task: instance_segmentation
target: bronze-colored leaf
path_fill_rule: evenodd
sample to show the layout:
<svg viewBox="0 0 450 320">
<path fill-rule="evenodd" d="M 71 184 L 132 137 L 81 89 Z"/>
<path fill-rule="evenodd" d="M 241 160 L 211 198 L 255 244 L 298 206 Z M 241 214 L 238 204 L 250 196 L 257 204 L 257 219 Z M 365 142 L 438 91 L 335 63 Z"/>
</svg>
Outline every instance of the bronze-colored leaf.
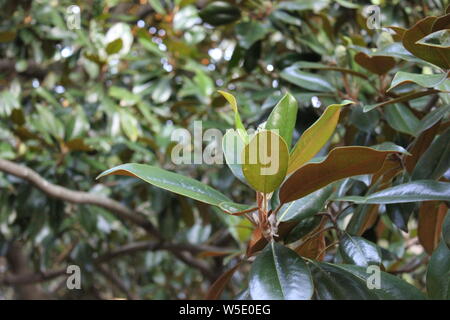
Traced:
<svg viewBox="0 0 450 320">
<path fill-rule="evenodd" d="M 294 249 L 300 256 L 315 260 L 322 261 L 325 255 L 326 242 L 325 239 L 325 232 L 322 232 L 327 222 L 327 218 L 323 217 L 319 225 L 307 235 L 305 237 L 307 240 L 298 247 Z"/>
<path fill-rule="evenodd" d="M 440 17 L 429 16 L 419 21 L 413 26 L 405 32 L 402 41 L 404 47 L 414 55 L 420 58 L 444 69 L 450 69 L 450 49 L 446 48 L 433 47 L 423 44 L 417 42 L 431 33 L 448 28 L 450 20 L 450 13 Z"/>
<path fill-rule="evenodd" d="M 399 42 L 401 42 L 405 32 L 406 32 L 407 29 L 401 27 L 395 26 L 389 26 L 388 28 L 394 31 L 396 33 L 393 36 L 394 41 Z"/>
<path fill-rule="evenodd" d="M 409 151 L 411 154 L 410 156 L 406 156 L 405 161 L 405 167 L 410 174 L 413 170 L 417 162 L 421 156 L 426 150 L 430 145 L 434 138 L 438 132 L 440 121 L 434 125 L 420 134 L 416 139 L 412 147 Z"/>
<path fill-rule="evenodd" d="M 350 147 L 339 147 L 332 150 L 324 161 L 317 163 L 309 163 L 303 166 L 292 174 L 284 183 L 281 187 L 279 196 L 281 203 L 286 203 L 303 197 L 335 181 L 348 177 L 365 174 L 372 174 L 380 170 L 388 154 L 393 153 L 393 151 L 380 151 L 365 147 L 354 146 Z"/>
<path fill-rule="evenodd" d="M 363 52 L 358 52 L 354 58 L 357 63 L 366 69 L 373 73 L 380 75 L 386 74 L 390 70 L 395 66 L 395 59 L 391 57 L 385 56 L 370 56 Z"/>
<path fill-rule="evenodd" d="M 209 289 L 205 298 L 207 300 L 215 300 L 219 299 L 221 294 L 227 285 L 238 268 L 241 264 L 241 262 L 236 265 L 222 274 L 211 286 Z"/>
<path fill-rule="evenodd" d="M 253 255 L 257 252 L 261 250 L 266 246 L 267 242 L 260 229 L 256 228 L 252 233 L 250 241 L 248 243 L 247 247 L 246 256 L 249 257 Z"/>
<path fill-rule="evenodd" d="M 427 253 L 431 255 L 434 250 L 439 244 L 443 221 L 448 209 L 445 203 L 440 203 L 436 201 L 428 201 L 422 203 L 419 210 L 418 231 L 418 238 L 420 243 L 424 248 Z"/>
</svg>

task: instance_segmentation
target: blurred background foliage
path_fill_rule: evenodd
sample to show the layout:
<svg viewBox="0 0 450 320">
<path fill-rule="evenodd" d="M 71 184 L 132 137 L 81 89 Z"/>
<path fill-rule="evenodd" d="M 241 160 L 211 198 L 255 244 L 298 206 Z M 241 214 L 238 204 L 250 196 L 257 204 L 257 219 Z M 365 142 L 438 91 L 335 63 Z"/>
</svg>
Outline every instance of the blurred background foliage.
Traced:
<svg viewBox="0 0 450 320">
<path fill-rule="evenodd" d="M 344 111 L 330 145 L 375 145 L 389 140 L 406 148 L 420 133 L 421 120 L 434 105 L 449 103 L 448 93 L 434 92 L 402 104 L 391 104 L 382 109 L 370 107 L 401 95 L 417 92 L 418 84 L 410 83 L 395 89 L 391 96 L 386 93 L 396 72 L 400 70 L 421 74 L 435 74 L 436 67 L 414 56 L 404 49 L 389 29 L 368 29 L 363 12 L 364 5 L 380 5 L 382 27 L 394 25 L 407 28 L 426 15 L 442 15 L 447 1 L 360 1 L 338 0 L 271 1 L 113 0 L 68 1 L 64 0 L 0 0 L 0 158 L 26 165 L 54 184 L 112 198 L 143 213 L 157 228 L 164 237 L 174 243 L 232 248 L 232 254 L 224 256 L 211 252 L 196 258 L 206 261 L 214 276 L 208 279 L 196 268 L 175 257 L 170 250 L 142 250 L 118 257 L 101 267 L 95 259 L 124 245 L 152 240 L 150 234 L 98 206 L 73 204 L 47 196 L 24 180 L 0 173 L 0 273 L 9 272 L 6 252 L 18 242 L 30 269 L 36 273 L 76 264 L 82 267 L 82 290 L 66 290 L 64 281 L 57 277 L 37 284 L 42 291 L 54 298 L 106 298 L 188 299 L 203 298 L 211 282 L 244 249 L 252 227 L 245 219 L 226 215 L 200 203 L 157 189 L 132 178 L 121 178 L 98 182 L 93 179 L 102 171 L 127 161 L 152 164 L 196 178 L 227 194 L 236 202 L 251 203 L 255 196 L 222 165 L 196 165 L 174 166 L 170 159 L 171 133 L 175 128 L 192 128 L 194 120 L 202 120 L 203 127 L 224 130 L 233 126 L 233 112 L 217 89 L 232 92 L 237 98 L 242 118 L 247 127 L 257 127 L 286 90 L 293 94 L 300 106 L 294 140 L 321 115 L 326 106 L 349 98 L 358 104 Z M 396 221 L 377 206 L 384 222 L 370 229 L 368 237 L 386 249 L 386 264 L 392 271 L 409 268 L 413 271 L 401 275 L 419 288 L 424 288 L 424 267 L 415 265 L 428 256 L 417 242 L 417 218 Z M 363 179 L 347 179 L 344 187 L 363 195 L 370 185 Z M 354 58 L 364 52 L 367 56 L 382 51 L 386 59 L 372 69 L 369 63 Z M 80 7 L 80 29 L 69 29 L 68 20 L 73 13 L 71 5 Z M 238 273 L 225 298 L 239 292 L 243 274 Z M 18 297 L 11 285 L 1 285 L 1 298 Z"/>
</svg>

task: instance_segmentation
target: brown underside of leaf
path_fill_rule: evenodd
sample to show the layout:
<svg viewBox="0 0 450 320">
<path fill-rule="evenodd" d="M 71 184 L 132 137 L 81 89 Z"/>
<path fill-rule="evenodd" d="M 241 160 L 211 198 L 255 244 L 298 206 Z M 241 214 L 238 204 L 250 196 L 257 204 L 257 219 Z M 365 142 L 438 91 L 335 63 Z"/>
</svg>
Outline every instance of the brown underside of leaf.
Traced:
<svg viewBox="0 0 450 320">
<path fill-rule="evenodd" d="M 430 145 L 437 133 L 439 128 L 440 122 L 439 122 L 434 125 L 420 134 L 416 141 L 413 145 L 409 151 L 411 153 L 410 157 L 409 155 L 405 156 L 405 161 L 404 161 L 406 169 L 410 173 L 412 172 L 417 162 L 421 156 L 426 150 Z"/>
<path fill-rule="evenodd" d="M 428 254 L 431 255 L 434 250 L 438 246 L 440 238 L 442 227 L 443 221 L 448 209 L 445 203 L 440 203 L 436 201 L 428 201 L 422 203 L 419 210 L 418 229 L 418 238 L 420 243 Z"/>
<path fill-rule="evenodd" d="M 388 154 L 394 153 L 391 151 L 379 151 L 365 147 L 340 147 L 333 149 L 325 160 L 319 163 L 308 163 L 296 171 L 285 181 L 280 190 L 280 202 L 285 203 L 296 200 L 313 192 L 335 181 L 348 177 L 365 174 L 372 174 L 381 169 Z"/>
<path fill-rule="evenodd" d="M 386 74 L 390 70 L 395 66 L 395 59 L 391 57 L 385 56 L 370 56 L 362 52 L 358 52 L 354 58 L 357 63 L 366 69 L 373 73 L 380 75 Z"/>
<path fill-rule="evenodd" d="M 307 240 L 298 247 L 293 250 L 301 256 L 319 261 L 323 261 L 325 254 L 326 243 L 325 238 L 325 232 L 320 232 L 325 226 L 327 221 L 327 217 L 323 217 L 319 225 L 307 235 L 304 237 L 307 238 L 310 236 L 315 235 Z"/>
<path fill-rule="evenodd" d="M 205 298 L 207 300 L 215 300 L 219 299 L 221 294 L 226 286 L 229 282 L 236 271 L 241 264 L 241 262 L 238 263 L 238 264 L 225 272 L 213 283 L 209 289 Z"/>
</svg>

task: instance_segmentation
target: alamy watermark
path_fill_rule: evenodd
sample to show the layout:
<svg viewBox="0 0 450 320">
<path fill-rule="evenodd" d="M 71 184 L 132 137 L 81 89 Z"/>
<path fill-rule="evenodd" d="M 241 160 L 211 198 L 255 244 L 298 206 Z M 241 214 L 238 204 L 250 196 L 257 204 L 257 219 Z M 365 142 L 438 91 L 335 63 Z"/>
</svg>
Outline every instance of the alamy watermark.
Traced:
<svg viewBox="0 0 450 320">
<path fill-rule="evenodd" d="M 224 136 L 219 129 L 211 128 L 203 131 L 202 121 L 194 121 L 193 128 L 193 135 L 189 130 L 182 128 L 178 128 L 173 131 L 171 135 L 171 140 L 176 143 L 171 152 L 171 159 L 173 163 L 177 165 L 198 164 L 224 164 L 225 159 L 229 165 L 240 164 L 259 164 L 261 167 L 261 175 L 272 175 L 277 173 L 280 165 L 279 140 L 275 138 L 278 134 L 278 130 L 267 130 L 261 131 L 249 130 L 245 132 L 242 130 L 228 129 Z M 243 138 L 248 135 L 249 142 L 244 154 L 244 145 Z M 226 149 L 226 154 L 222 151 Z M 206 143 L 205 147 L 202 146 Z"/>
<path fill-rule="evenodd" d="M 364 7 L 363 12 L 364 17 L 366 17 L 366 24 L 369 29 L 381 29 L 381 11 L 379 6 L 375 5 L 372 5 Z"/>
<path fill-rule="evenodd" d="M 66 270 L 66 273 L 69 274 L 69 275 L 66 281 L 66 285 L 67 289 L 72 290 L 76 289 L 79 290 L 81 289 L 81 270 L 79 266 L 77 265 L 69 265 Z"/>
<path fill-rule="evenodd" d="M 67 7 L 66 11 L 66 15 L 65 15 L 67 27 L 70 30 L 77 30 L 81 29 L 81 10 L 79 6 L 75 5 L 70 5 L 72 6 Z"/>
</svg>

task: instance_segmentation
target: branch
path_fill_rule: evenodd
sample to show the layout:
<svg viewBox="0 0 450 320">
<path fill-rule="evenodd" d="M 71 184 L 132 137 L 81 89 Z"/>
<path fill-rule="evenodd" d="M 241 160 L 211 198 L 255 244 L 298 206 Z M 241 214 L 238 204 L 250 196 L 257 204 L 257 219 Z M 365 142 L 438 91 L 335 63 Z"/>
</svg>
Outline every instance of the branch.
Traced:
<svg viewBox="0 0 450 320">
<path fill-rule="evenodd" d="M 130 291 L 127 287 L 116 274 L 115 274 L 107 267 L 101 264 L 97 264 L 97 268 L 104 276 L 107 280 L 108 280 L 121 291 L 125 294 L 128 300 L 139 300 L 139 298 L 132 293 Z"/>
<path fill-rule="evenodd" d="M 99 257 L 94 260 L 94 264 L 101 264 L 125 255 L 132 254 L 141 251 L 147 251 L 166 250 L 175 252 L 179 255 L 179 259 L 200 269 L 210 270 L 209 266 L 199 260 L 195 260 L 184 252 L 189 252 L 193 254 L 205 251 L 211 251 L 216 252 L 221 251 L 228 252 L 232 249 L 224 249 L 212 246 L 185 244 L 179 244 L 165 243 L 154 241 L 143 241 L 124 245 Z M 36 272 L 29 272 L 19 275 L 7 275 L 2 278 L 0 276 L 0 285 L 17 285 L 37 283 L 48 281 L 61 276 L 66 275 L 66 268 L 65 268 Z"/>
<path fill-rule="evenodd" d="M 73 203 L 80 204 L 94 205 L 108 210 L 113 213 L 118 217 L 142 228 L 152 235 L 162 244 L 166 241 L 163 237 L 150 221 L 138 212 L 131 209 L 112 199 L 87 192 L 78 191 L 74 191 L 52 183 L 46 180 L 36 172 L 29 168 L 4 159 L 0 159 L 0 171 L 10 174 L 23 179 L 31 183 L 37 188 L 49 196 Z M 166 247 L 162 248 L 171 252 L 182 261 L 189 265 L 198 269 L 209 279 L 213 279 L 216 277 L 208 264 L 203 261 L 195 259 L 193 256 L 182 251 L 198 252 L 204 250 L 196 246 L 185 244 L 172 244 L 168 242 L 163 245 Z"/>
<path fill-rule="evenodd" d="M 57 269 L 53 270 L 37 272 L 29 272 L 25 274 L 15 275 L 7 275 L 2 279 L 0 279 L 0 285 L 22 285 L 36 283 L 45 282 L 66 274 L 66 268 Z"/>
</svg>

